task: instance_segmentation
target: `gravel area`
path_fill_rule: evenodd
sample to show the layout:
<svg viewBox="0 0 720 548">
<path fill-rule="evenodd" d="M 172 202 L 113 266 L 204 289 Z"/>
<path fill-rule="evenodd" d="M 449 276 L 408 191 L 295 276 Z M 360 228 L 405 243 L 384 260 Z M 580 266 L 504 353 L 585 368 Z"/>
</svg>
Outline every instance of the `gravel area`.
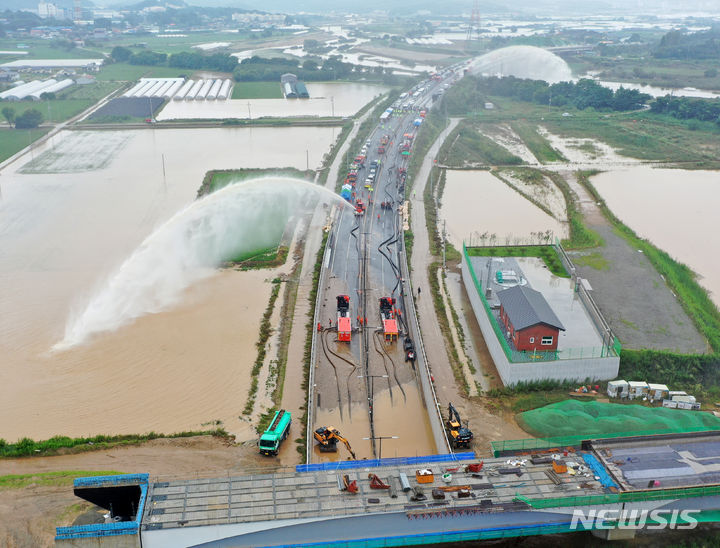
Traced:
<svg viewBox="0 0 720 548">
<path fill-rule="evenodd" d="M 588 226 L 599 233 L 606 243 L 603 247 L 581 252 L 569 252 L 573 260 L 581 255 L 598 254 L 602 259 L 591 261 L 598 267 L 577 265 L 580 276 L 587 279 L 593 288 L 591 294 L 624 348 L 668 350 L 684 353 L 704 353 L 708 351 L 708 346 L 703 336 L 699 333 L 673 293 L 645 255 L 629 245 L 627 241 L 615 233 L 613 227 L 605 220 L 594 203 L 572 175 L 565 173 L 564 175 L 577 194 Z"/>
</svg>

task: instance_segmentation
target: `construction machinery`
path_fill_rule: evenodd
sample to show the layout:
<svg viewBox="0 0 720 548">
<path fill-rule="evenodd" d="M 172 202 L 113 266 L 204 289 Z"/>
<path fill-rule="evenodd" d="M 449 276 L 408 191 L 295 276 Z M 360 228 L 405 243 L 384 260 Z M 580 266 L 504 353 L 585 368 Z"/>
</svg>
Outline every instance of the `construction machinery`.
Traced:
<svg viewBox="0 0 720 548">
<path fill-rule="evenodd" d="M 448 418 L 445 425 L 449 441 L 454 449 L 461 448 L 469 448 L 471 442 L 473 438 L 473 434 L 468 428 L 463 426 L 458 412 L 451 403 L 449 403 L 448 410 Z"/>
<path fill-rule="evenodd" d="M 350 307 L 350 300 L 348 295 L 339 295 L 336 297 L 337 301 L 337 323 L 338 341 L 343 342 L 351 342 L 351 333 L 352 329 L 349 309 Z"/>
<path fill-rule="evenodd" d="M 338 441 L 343 443 L 348 450 L 352 458 L 356 460 L 356 455 L 352 449 L 348 440 L 341 436 L 339 431 L 331 425 L 326 427 L 320 427 L 314 431 L 314 438 L 318 441 L 320 450 L 322 452 L 336 452 Z"/>
<path fill-rule="evenodd" d="M 355 208 L 355 214 L 356 216 L 360 216 L 364 215 L 364 214 L 366 207 L 364 203 L 361 199 L 357 199 L 356 201 Z"/>
<path fill-rule="evenodd" d="M 405 362 L 410 361 L 413 365 L 416 359 L 416 355 L 413 341 L 409 336 L 405 336 L 403 345 L 405 353 Z"/>
<path fill-rule="evenodd" d="M 393 306 L 396 302 L 395 298 L 389 297 L 383 297 L 379 299 L 380 314 L 383 325 L 383 330 L 384 338 L 388 343 L 398 339 L 398 327 L 396 318 L 393 310 Z"/>
<path fill-rule="evenodd" d="M 275 414 L 269 426 L 261 436 L 259 442 L 259 450 L 261 454 L 271 456 L 277 455 L 281 442 L 287 438 L 291 423 L 291 413 L 284 410 L 278 410 Z"/>
</svg>

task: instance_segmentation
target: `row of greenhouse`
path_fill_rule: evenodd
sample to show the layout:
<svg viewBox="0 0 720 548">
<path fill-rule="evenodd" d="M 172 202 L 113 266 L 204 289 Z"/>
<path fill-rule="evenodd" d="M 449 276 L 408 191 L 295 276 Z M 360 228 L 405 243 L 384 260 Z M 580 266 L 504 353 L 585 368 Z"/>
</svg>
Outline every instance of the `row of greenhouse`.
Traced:
<svg viewBox="0 0 720 548">
<path fill-rule="evenodd" d="M 17 101 L 25 99 L 40 100 L 42 95 L 46 93 L 56 93 L 74 84 L 73 80 L 68 78 L 63 80 L 49 79 L 44 81 L 36 80 L 22 84 L 0 93 L 0 99 L 13 101 Z"/>
<path fill-rule="evenodd" d="M 188 101 L 195 100 L 227 100 L 230 96 L 232 85 L 231 79 L 210 79 L 188 80 L 181 78 L 143 78 L 133 87 L 124 93 L 124 97 L 140 97 L 172 99 L 177 101 L 184 100 Z"/>
</svg>

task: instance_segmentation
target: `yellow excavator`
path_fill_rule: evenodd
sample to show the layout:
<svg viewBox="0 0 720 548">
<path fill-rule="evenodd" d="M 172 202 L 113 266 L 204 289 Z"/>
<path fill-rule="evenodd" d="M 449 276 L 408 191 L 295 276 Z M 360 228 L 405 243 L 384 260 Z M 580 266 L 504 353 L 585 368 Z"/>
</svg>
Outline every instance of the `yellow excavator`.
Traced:
<svg viewBox="0 0 720 548">
<path fill-rule="evenodd" d="M 469 448 L 473 438 L 473 433 L 467 427 L 463 427 L 459 413 L 451 403 L 449 403 L 448 410 L 448 419 L 445 424 L 445 425 L 449 440 L 452 445 L 453 449 L 462 448 Z"/>
<path fill-rule="evenodd" d="M 344 443 L 353 459 L 356 459 L 356 455 L 352 449 L 348 440 L 341 436 L 338 430 L 332 426 L 325 427 L 320 427 L 314 431 L 314 438 L 318 441 L 320 450 L 322 452 L 337 452 L 337 441 Z"/>
</svg>

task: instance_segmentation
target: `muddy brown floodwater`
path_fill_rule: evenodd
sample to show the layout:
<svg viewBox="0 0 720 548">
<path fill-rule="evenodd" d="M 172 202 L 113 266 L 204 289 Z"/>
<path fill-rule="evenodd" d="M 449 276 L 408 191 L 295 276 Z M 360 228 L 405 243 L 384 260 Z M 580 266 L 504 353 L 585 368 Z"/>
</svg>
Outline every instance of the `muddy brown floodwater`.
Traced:
<svg viewBox="0 0 720 548">
<path fill-rule="evenodd" d="M 62 337 L 72 310 L 84 308 L 89 296 L 154 229 L 193 200 L 206 170 L 248 167 L 292 166 L 305 169 L 307 153 L 312 167 L 317 166 L 337 134 L 337 128 L 304 128 L 253 128 L 103 132 L 63 132 L 42 148 L 2 171 L 3 200 L 0 204 L 0 406 L 0 437 L 13 442 L 24 436 L 41 439 L 56 435 L 82 435 L 181 431 L 202 428 L 203 423 L 221 419 L 228 430 L 242 437 L 253 435 L 248 424 L 238 419 L 245 404 L 260 320 L 268 301 L 272 271 L 223 272 L 207 278 L 188 290 L 179 304 L 161 312 L 145 316 L 115 332 L 101 333 L 83 345 L 64 352 L 49 352 Z"/>
<path fill-rule="evenodd" d="M 454 246 L 461 249 L 463 240 L 468 241 L 473 233 L 481 233 L 497 234 L 496 244 L 513 244 L 516 238 L 521 238 L 524 242 L 530 239 L 531 232 L 551 230 L 555 236 L 563 237 L 565 229 L 562 224 L 487 171 L 457 170 L 448 170 L 445 188 L 443 194 L 440 216 L 446 223 L 448 238 Z"/>
<path fill-rule="evenodd" d="M 700 276 L 699 283 L 709 291 L 716 305 L 720 306 L 720 234 L 717 229 L 717 220 L 720 209 L 720 172 L 695 170 L 661 169 L 641 166 L 628 169 L 617 169 L 593 176 L 592 182 L 614 213 L 634 231 L 688 266 Z"/>
</svg>

